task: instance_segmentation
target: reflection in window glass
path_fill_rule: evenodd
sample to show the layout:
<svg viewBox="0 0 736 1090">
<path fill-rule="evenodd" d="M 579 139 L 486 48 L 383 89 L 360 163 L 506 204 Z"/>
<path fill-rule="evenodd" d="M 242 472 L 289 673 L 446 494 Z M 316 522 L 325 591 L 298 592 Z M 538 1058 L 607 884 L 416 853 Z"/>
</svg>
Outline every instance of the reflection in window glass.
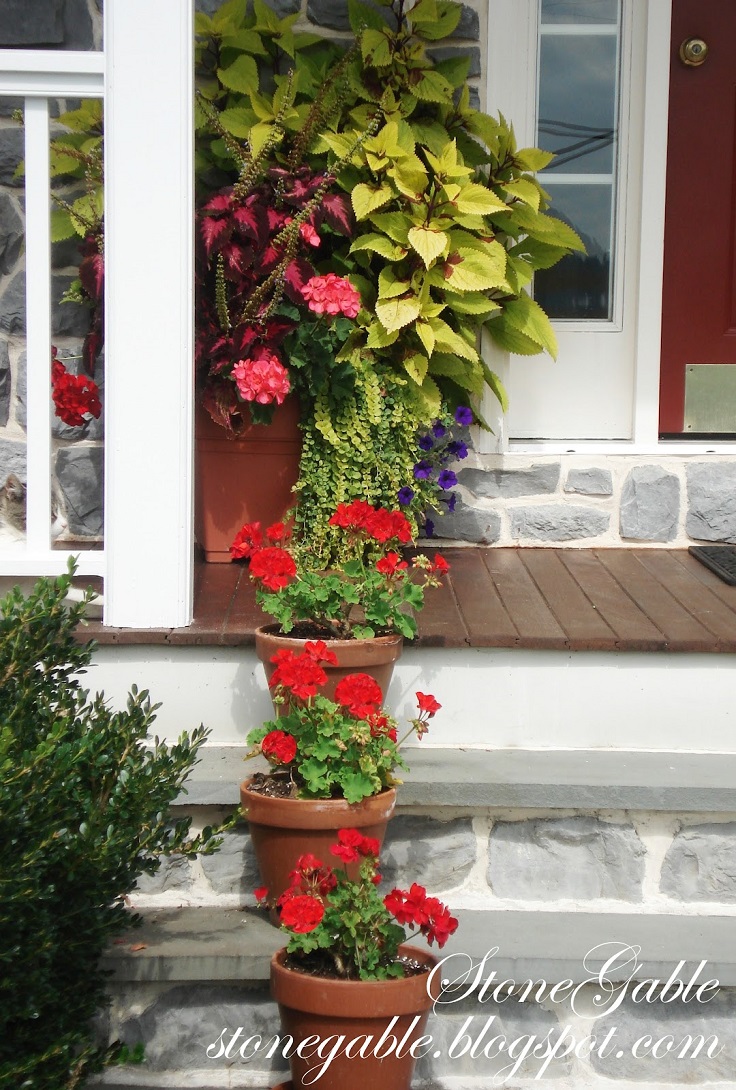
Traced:
<svg viewBox="0 0 736 1090">
<path fill-rule="evenodd" d="M 561 23 L 616 24 L 618 16 L 618 0 L 542 0 L 541 9 L 541 21 L 546 24 Z"/>
<path fill-rule="evenodd" d="M 618 144 L 620 0 L 541 0 L 537 144 L 557 157 L 539 177 L 552 199 L 552 213 L 574 226 L 586 245 L 587 255 L 573 255 L 535 277 L 534 296 L 553 319 L 612 319 L 613 311 L 614 231 Z"/>
<path fill-rule="evenodd" d="M 539 109 L 538 134 L 543 147 L 557 155 L 549 169 L 574 173 L 611 173 L 613 166 L 613 146 L 615 129 L 617 42 L 614 36 L 554 36 L 542 38 L 540 56 Z"/>
<path fill-rule="evenodd" d="M 607 185 L 555 185 L 545 180 L 544 185 L 552 200 L 552 210 L 557 217 L 570 224 L 580 235 L 586 247 L 586 254 L 571 254 L 551 269 L 538 272 L 535 277 L 535 297 L 548 314 L 556 318 L 579 319 L 605 319 L 610 317 L 611 304 L 610 291 L 612 255 L 611 241 L 613 212 L 611 187 Z"/>
</svg>

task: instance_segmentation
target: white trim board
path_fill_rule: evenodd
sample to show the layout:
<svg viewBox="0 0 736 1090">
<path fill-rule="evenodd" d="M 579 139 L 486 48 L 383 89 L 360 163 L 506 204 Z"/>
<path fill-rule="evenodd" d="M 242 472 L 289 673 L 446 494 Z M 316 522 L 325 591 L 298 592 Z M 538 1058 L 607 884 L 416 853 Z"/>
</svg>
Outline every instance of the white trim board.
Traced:
<svg viewBox="0 0 736 1090">
<path fill-rule="evenodd" d="M 463 649 L 408 649 L 397 665 L 387 699 L 403 721 L 416 713 L 415 691 L 431 692 L 442 704 L 425 741 L 431 745 L 542 749 L 599 749 L 736 753 L 736 708 L 733 701 L 736 656 L 725 654 L 533 651 L 516 649 L 471 648 Z M 253 650 L 240 648 L 146 646 L 100 646 L 83 684 L 93 691 L 102 689 L 115 706 L 122 707 L 131 682 L 150 690 L 152 701 L 162 702 L 154 730 L 170 740 L 202 723 L 212 730 L 211 745 L 244 745 L 247 732 L 273 715 L 263 673 Z"/>
</svg>

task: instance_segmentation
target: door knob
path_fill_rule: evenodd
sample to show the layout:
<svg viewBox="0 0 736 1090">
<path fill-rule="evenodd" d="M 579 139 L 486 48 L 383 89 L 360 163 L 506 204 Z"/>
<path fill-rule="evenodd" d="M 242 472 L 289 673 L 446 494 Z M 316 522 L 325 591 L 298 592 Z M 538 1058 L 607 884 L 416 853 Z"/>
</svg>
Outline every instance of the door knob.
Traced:
<svg viewBox="0 0 736 1090">
<path fill-rule="evenodd" d="M 705 41 L 699 38 L 688 38 L 682 42 L 679 51 L 679 56 L 684 65 L 693 67 L 702 65 L 705 61 L 708 54 L 708 46 Z"/>
</svg>

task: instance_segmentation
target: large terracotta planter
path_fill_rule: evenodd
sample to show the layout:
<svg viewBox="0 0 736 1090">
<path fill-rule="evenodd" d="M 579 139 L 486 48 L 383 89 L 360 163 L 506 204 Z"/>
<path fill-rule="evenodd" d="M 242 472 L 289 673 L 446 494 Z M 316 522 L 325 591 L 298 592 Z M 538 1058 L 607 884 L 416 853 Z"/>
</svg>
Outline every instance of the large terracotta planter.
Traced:
<svg viewBox="0 0 736 1090">
<path fill-rule="evenodd" d="M 363 835 L 376 838 L 382 845 L 387 825 L 396 804 L 396 789 L 387 789 L 356 804 L 349 804 L 343 799 L 316 800 L 271 798 L 249 789 L 250 779 L 240 785 L 241 807 L 250 825 L 250 833 L 263 884 L 269 891 L 269 901 L 273 903 L 290 884 L 289 877 L 300 855 L 310 852 L 326 863 L 337 864 L 329 849 L 337 840 L 337 831 L 342 828 L 358 828 Z M 353 865 L 353 877 L 357 877 L 357 865 Z"/>
<path fill-rule="evenodd" d="M 201 405 L 196 408 L 195 529 L 197 538 L 208 562 L 230 562 L 229 548 L 235 536 L 245 522 L 259 521 L 265 526 L 281 520 L 294 501 L 292 488 L 297 479 L 301 447 L 298 400 L 292 397 L 276 408 L 271 425 L 251 425 L 239 439 L 228 439 L 224 429 L 215 424 Z"/>
<path fill-rule="evenodd" d="M 277 951 L 271 962 L 271 992 L 279 1007 L 282 1035 L 292 1035 L 295 1047 L 290 1057 L 291 1081 L 280 1085 L 281 1090 L 306 1090 L 315 1086 L 323 1090 L 409 1090 L 416 1060 L 410 1054 L 411 1044 L 424 1034 L 430 1009 L 440 990 L 439 973 L 430 982 L 429 975 L 437 961 L 430 953 L 405 945 L 400 952 L 426 965 L 426 973 L 383 981 L 346 981 L 311 975 L 288 969 L 283 965 L 285 950 Z M 344 1034 L 344 1045 L 315 1082 L 313 1067 L 325 1063 L 309 1045 L 302 1059 L 298 1054 L 298 1043 L 313 1035 L 322 1040 Z M 401 1049 L 390 1048 L 389 1036 L 402 1043 Z M 355 1041 L 352 1058 L 344 1054 L 351 1041 Z M 321 1050 L 326 1058 L 333 1051 L 329 1043 Z M 376 1047 L 383 1034 L 385 1039 L 380 1047 Z M 363 1044 L 369 1035 L 372 1042 Z M 357 1054 L 362 1045 L 363 1056 Z"/>
<path fill-rule="evenodd" d="M 377 681 L 385 698 L 392 677 L 394 665 L 400 656 L 403 648 L 403 638 L 399 635 L 389 635 L 360 640 L 325 640 L 328 646 L 338 657 L 338 666 L 323 665 L 328 677 L 327 685 L 320 690 L 320 694 L 332 699 L 336 686 L 342 678 L 352 673 L 367 673 Z M 299 653 L 303 652 L 307 640 L 279 634 L 278 625 L 268 625 L 256 629 L 255 636 L 257 656 L 263 664 L 269 681 L 276 667 L 270 660 L 277 651 L 287 649 Z"/>
</svg>

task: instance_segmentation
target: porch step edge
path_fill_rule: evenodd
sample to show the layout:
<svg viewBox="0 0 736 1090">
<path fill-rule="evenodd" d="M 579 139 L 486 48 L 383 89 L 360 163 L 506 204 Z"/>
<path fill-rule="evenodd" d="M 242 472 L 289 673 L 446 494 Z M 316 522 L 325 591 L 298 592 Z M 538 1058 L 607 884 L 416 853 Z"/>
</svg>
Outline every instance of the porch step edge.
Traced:
<svg viewBox="0 0 736 1090">
<path fill-rule="evenodd" d="M 511 807 L 526 809 L 598 809 L 736 813 L 736 753 L 714 753 L 602 750 L 557 750 L 449 748 L 420 745 L 403 749 L 410 771 L 404 772 L 397 805 L 464 808 Z M 204 746 L 177 806 L 238 806 L 240 782 L 264 765 L 244 761 L 246 746 Z"/>
<path fill-rule="evenodd" d="M 708 962 L 699 980 L 716 979 L 722 987 L 736 986 L 736 929 L 733 915 L 705 914 L 696 916 L 661 913 L 603 911 L 599 912 L 494 908 L 458 911 L 459 928 L 440 956 L 458 954 L 479 961 L 489 954 L 488 971 L 495 970 L 497 980 L 570 980 L 577 984 L 589 979 L 617 949 L 634 948 L 644 977 L 667 979 L 678 965 L 678 978 L 688 981 L 701 962 Z M 285 943 L 285 934 L 271 925 L 261 911 L 188 907 L 140 912 L 144 923 L 108 949 L 102 963 L 114 983 L 255 982 L 268 980 L 271 955 Z M 630 963 L 625 975 L 633 975 Z"/>
</svg>

